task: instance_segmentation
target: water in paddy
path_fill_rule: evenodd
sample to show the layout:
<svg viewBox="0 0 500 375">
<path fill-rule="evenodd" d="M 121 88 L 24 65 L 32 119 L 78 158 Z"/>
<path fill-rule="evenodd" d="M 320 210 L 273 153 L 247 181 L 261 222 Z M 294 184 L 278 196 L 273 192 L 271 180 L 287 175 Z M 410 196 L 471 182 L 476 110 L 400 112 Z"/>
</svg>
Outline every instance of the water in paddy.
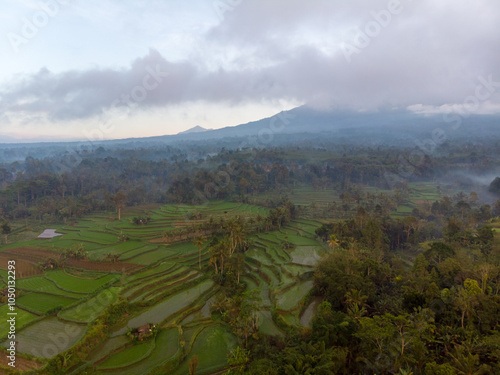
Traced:
<svg viewBox="0 0 500 375">
<path fill-rule="evenodd" d="M 322 298 L 320 297 L 313 297 L 310 302 L 309 304 L 302 314 L 300 318 L 300 322 L 302 326 L 309 326 L 313 317 L 316 313 L 321 302 L 322 302 Z"/>
</svg>

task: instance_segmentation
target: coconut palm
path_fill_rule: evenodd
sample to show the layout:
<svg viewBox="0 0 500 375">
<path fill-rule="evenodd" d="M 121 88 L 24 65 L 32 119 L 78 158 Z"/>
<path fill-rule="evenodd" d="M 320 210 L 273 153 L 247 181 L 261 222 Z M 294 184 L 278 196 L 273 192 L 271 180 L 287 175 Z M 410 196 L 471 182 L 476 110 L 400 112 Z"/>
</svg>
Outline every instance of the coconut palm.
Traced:
<svg viewBox="0 0 500 375">
<path fill-rule="evenodd" d="M 196 246 L 198 246 L 199 250 L 199 268 L 201 271 L 201 252 L 203 244 L 206 242 L 206 238 L 205 237 L 200 235 L 195 238 L 194 241 L 193 241 Z"/>
<path fill-rule="evenodd" d="M 331 234 L 333 235 L 330 235 L 330 239 L 328 243 L 329 247 L 332 249 L 339 245 L 339 241 L 335 234 Z"/>
</svg>

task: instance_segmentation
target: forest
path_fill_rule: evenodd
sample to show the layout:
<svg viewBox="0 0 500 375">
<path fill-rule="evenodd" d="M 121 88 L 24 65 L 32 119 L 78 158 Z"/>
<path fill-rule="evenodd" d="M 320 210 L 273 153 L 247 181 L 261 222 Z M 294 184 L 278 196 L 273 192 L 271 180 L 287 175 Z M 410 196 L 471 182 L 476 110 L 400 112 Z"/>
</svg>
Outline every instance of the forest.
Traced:
<svg viewBox="0 0 500 375">
<path fill-rule="evenodd" d="M 63 151 L 39 158 L 34 155 L 0 164 L 0 224 L 3 291 L 6 287 L 7 259 L 17 260 L 19 360 L 21 368 L 14 370 L 1 361 L 1 372 L 31 374 L 383 374 L 500 374 L 500 212 L 499 143 L 494 141 L 443 143 L 429 154 L 415 147 L 331 143 L 328 139 L 313 146 L 309 141 L 255 148 L 182 145 L 120 148 L 105 146 L 69 153 Z M 59 345 L 41 347 L 32 338 L 70 327 L 78 332 Z M 46 228 L 55 228 L 60 235 L 46 241 L 35 238 Z M 5 340 L 8 327 L 1 325 L 0 336 Z M 4 293 L 0 310 L 7 307 Z"/>
</svg>

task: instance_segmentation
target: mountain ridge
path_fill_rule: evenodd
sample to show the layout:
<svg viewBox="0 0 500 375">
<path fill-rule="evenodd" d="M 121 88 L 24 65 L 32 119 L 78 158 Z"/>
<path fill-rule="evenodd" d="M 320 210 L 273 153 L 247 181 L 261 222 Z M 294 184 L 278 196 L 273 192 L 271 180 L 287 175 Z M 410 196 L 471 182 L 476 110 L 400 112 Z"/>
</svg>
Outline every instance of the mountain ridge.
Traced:
<svg viewBox="0 0 500 375">
<path fill-rule="evenodd" d="M 408 139 L 412 138 L 433 137 L 432 133 L 446 133 L 447 138 L 459 136 L 468 136 L 472 126 L 477 127 L 469 136 L 476 136 L 480 130 L 485 130 L 486 138 L 491 134 L 500 135 L 500 115 L 488 115 L 472 114 L 462 117 L 456 115 L 453 122 L 448 121 L 446 116 L 437 114 L 427 115 L 419 114 L 406 110 L 400 110 L 369 112 L 360 112 L 344 110 L 319 110 L 306 106 L 301 106 L 286 111 L 282 111 L 272 116 L 242 124 L 216 129 L 205 129 L 199 125 L 177 134 L 106 140 L 45 140 L 38 142 L 0 143 L 4 147 L 41 144 L 42 145 L 72 143 L 89 143 L 98 145 L 126 143 L 130 142 L 143 143 L 151 142 L 156 143 L 174 144 L 178 142 L 194 142 L 224 139 L 251 138 L 257 138 L 261 140 L 260 144 L 265 144 L 267 139 L 277 136 L 297 135 L 302 134 L 306 137 L 321 134 L 329 134 L 329 136 L 342 137 L 352 141 L 357 137 L 373 142 L 381 142 L 385 139 Z"/>
</svg>

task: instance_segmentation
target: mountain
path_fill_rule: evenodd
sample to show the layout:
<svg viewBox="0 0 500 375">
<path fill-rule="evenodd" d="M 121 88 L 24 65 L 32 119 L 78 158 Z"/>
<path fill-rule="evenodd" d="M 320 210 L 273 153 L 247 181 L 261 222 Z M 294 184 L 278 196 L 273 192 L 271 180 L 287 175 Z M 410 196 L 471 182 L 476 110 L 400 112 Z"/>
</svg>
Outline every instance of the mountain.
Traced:
<svg viewBox="0 0 500 375">
<path fill-rule="evenodd" d="M 350 144 L 373 146 L 381 145 L 416 148 L 432 153 L 438 145 L 459 140 L 472 144 L 500 138 L 500 116 L 472 114 L 424 115 L 405 110 L 366 112 L 333 110 L 323 111 L 304 106 L 281 112 L 273 116 L 244 124 L 218 129 L 204 129 L 200 125 L 175 135 L 96 141 L 62 142 L 21 144 L 9 143 L 10 139 L 0 139 L 0 161 L 24 160 L 25 156 L 32 155 L 41 158 L 66 150 L 79 150 L 96 149 L 101 146 L 105 147 L 130 149 L 143 147 L 170 146 L 183 149 L 196 147 L 200 144 L 215 149 L 224 147 L 228 149 L 251 147 L 294 145 L 307 145 L 320 147 L 335 144 L 340 146 Z"/>
<path fill-rule="evenodd" d="M 212 129 L 206 129 L 200 126 L 196 126 L 194 127 L 182 132 L 179 132 L 178 135 L 181 134 L 185 134 L 196 133 L 205 132 L 210 130 Z"/>
<path fill-rule="evenodd" d="M 470 114 L 463 116 L 456 114 L 445 115 L 441 114 L 425 115 L 403 110 L 368 112 L 361 112 L 341 110 L 330 110 L 326 111 L 318 110 L 306 106 L 302 106 L 288 111 L 283 111 L 271 117 L 235 126 L 212 130 L 207 130 L 202 133 L 194 132 L 185 132 L 172 136 L 153 137 L 166 143 L 182 141 L 204 141 L 222 139 L 253 139 L 253 143 L 264 145 L 272 141 L 282 144 L 289 140 L 319 140 L 328 138 L 349 143 L 379 144 L 383 143 L 401 145 L 401 143 L 429 142 L 429 138 L 436 143 L 459 138 L 476 139 L 500 136 L 500 115 L 486 115 Z"/>
</svg>

